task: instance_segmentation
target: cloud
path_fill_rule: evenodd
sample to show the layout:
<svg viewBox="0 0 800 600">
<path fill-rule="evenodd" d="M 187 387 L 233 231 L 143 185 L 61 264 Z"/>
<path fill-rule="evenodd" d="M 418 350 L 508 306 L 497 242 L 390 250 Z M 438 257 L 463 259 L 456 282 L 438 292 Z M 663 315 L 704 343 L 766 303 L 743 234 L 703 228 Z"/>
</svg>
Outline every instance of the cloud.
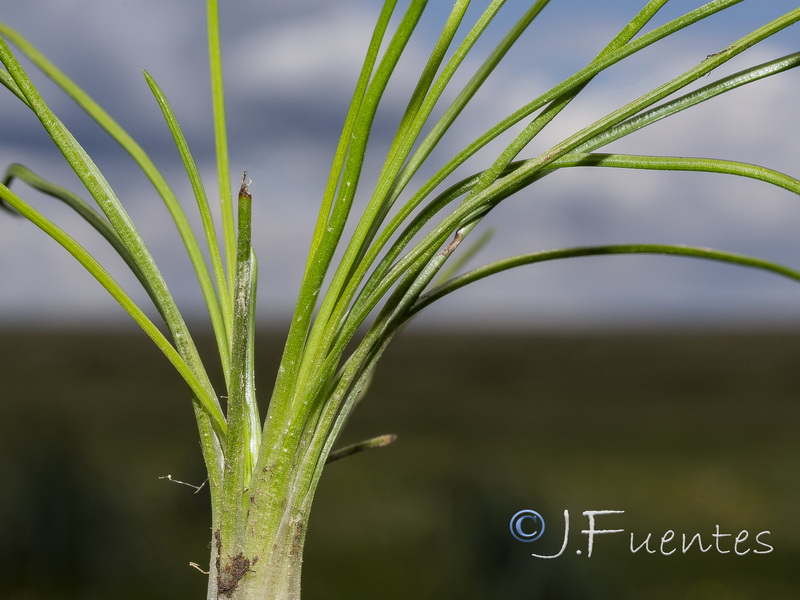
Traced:
<svg viewBox="0 0 800 600">
<path fill-rule="evenodd" d="M 234 181 L 246 167 L 254 180 L 256 240 L 262 276 L 261 315 L 285 317 L 291 309 L 327 170 L 378 7 L 368 2 L 307 0 L 281 3 L 240 2 L 222 16 Z M 654 241 L 710 245 L 791 262 L 800 252 L 793 225 L 798 219 L 796 199 L 787 192 L 738 178 L 703 175 L 576 169 L 550 176 L 497 209 L 487 220 L 498 232 L 482 260 L 538 249 L 579 244 Z M 163 122 L 140 74 L 143 67 L 152 72 L 173 102 L 213 197 L 216 189 L 202 12 L 187 1 L 98 3 L 78 0 L 58 4 L 43 18 L 35 2 L 13 4 L 2 16 L 25 32 L 107 107 L 155 156 L 189 208 L 192 195 Z M 728 306 L 732 313 L 752 315 L 752 306 L 788 306 L 794 291 L 780 282 L 709 265 L 685 266 L 688 260 L 621 258 L 534 267 L 448 298 L 447 309 L 433 309 L 430 321 L 526 319 L 542 314 L 557 320 L 619 318 L 632 314 L 688 314 L 712 306 Z M 792 174 L 800 140 L 785 133 L 798 92 L 797 79 L 788 74 L 751 86 L 613 144 L 612 151 L 715 156 L 764 164 Z M 561 44 L 566 34 L 555 25 L 563 16 L 554 5 L 462 116 L 462 123 L 446 136 L 434 158 L 443 161 L 492 124 L 586 62 L 623 23 L 621 14 L 587 14 L 588 28 L 568 31 L 570 44 Z M 1 322 L 68 314 L 84 320 L 101 320 L 120 313 L 97 286 L 79 277 L 54 245 L 45 245 L 29 225 L 0 219 Z M 48 93 L 86 148 L 96 153 L 153 248 L 181 305 L 197 316 L 203 311 L 167 214 L 143 177 L 107 142 L 97 137 L 97 128 L 49 89 Z M 675 74 L 697 63 L 731 34 L 689 38 L 645 57 L 659 62 L 633 61 L 598 78 L 522 155 L 532 156 L 659 83 L 665 73 Z M 61 182 L 75 181 L 23 110 L 9 113 L 12 100 L 0 97 L 1 116 L 0 161 L 22 160 Z M 376 127 L 368 161 L 371 167 L 386 150 L 390 135 L 433 40 L 430 29 L 423 28 L 410 45 Z M 732 69 L 787 53 L 786 37 L 750 50 Z M 472 170 L 486 166 L 503 146 L 498 144 L 469 163 Z M 92 247 L 105 262 L 111 255 L 98 243 Z M 77 221 L 57 210 L 70 229 Z M 468 58 L 466 70 L 477 68 L 478 58 Z M 367 193 L 372 171 L 365 177 L 361 192 Z M 37 204 L 53 211 L 53 203 L 39 199 Z M 433 17 L 443 18 L 437 5 Z"/>
<path fill-rule="evenodd" d="M 352 86 L 348 76 L 363 59 L 363 52 L 369 39 L 363 34 L 370 32 L 372 20 L 369 15 L 348 4 L 329 4 L 313 14 L 297 16 L 293 19 L 284 19 L 279 27 L 268 21 L 240 36 L 236 41 L 230 57 L 232 64 L 246 67 L 233 70 L 232 81 L 242 92 L 271 96 L 281 96 L 296 99 L 313 97 L 319 101 L 319 94 L 345 94 Z"/>
</svg>

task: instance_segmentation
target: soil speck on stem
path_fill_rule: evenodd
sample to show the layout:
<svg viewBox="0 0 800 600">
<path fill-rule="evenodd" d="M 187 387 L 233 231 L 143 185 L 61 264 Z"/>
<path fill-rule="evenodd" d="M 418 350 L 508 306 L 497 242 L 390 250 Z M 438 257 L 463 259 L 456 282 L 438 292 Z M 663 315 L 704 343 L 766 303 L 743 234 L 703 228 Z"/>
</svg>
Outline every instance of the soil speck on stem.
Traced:
<svg viewBox="0 0 800 600">
<path fill-rule="evenodd" d="M 228 558 L 218 574 L 217 579 L 218 594 L 222 596 L 231 597 L 233 593 L 237 588 L 240 581 L 249 570 L 252 562 L 241 553 L 232 558 Z"/>
</svg>

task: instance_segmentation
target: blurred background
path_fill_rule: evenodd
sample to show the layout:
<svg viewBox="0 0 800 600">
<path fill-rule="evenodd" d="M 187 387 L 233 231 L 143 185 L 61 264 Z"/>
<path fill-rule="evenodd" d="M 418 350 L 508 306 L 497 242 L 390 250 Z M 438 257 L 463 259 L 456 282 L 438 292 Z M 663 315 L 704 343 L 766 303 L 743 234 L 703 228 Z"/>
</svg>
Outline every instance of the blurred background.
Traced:
<svg viewBox="0 0 800 600">
<path fill-rule="evenodd" d="M 422 313 L 388 353 L 342 444 L 384 433 L 398 433 L 397 445 L 331 465 L 323 479 L 311 523 L 304 577 L 307 598 L 796 598 L 800 536 L 792 512 L 798 501 L 796 423 L 799 286 L 772 275 L 678 258 L 606 257 L 537 265 L 476 284 Z M 204 477 L 188 399 L 179 379 L 121 309 L 57 246 L 26 222 L 0 214 L 0 371 L 6 428 L 0 439 L 0 571 L 8 599 L 201 596 L 205 578 L 187 565 L 208 562 L 207 493 L 159 479 L 167 475 L 200 485 Z M 380 2 L 363 0 L 235 1 L 221 4 L 234 180 L 247 168 L 255 200 L 254 233 L 261 271 L 259 360 L 262 399 L 270 387 L 337 135 Z M 703 245 L 798 265 L 800 206 L 792 194 L 747 180 L 691 174 L 585 170 L 553 175 L 497 209 L 484 225 L 497 233 L 474 265 L 511 254 L 573 245 L 649 242 Z M 112 113 L 151 154 L 188 205 L 192 197 L 176 152 L 140 72 L 147 68 L 172 101 L 213 196 L 216 189 L 202 9 L 190 1 L 35 2 L 4 6 L 2 19 L 23 33 Z M 609 147 L 620 152 L 711 156 L 753 162 L 796 175 L 798 77 L 790 72 L 733 93 Z M 553 1 L 436 154 L 442 161 L 504 116 L 587 63 L 638 9 L 638 2 Z M 597 78 L 524 156 L 530 156 L 797 5 L 777 0 L 769 3 L 745 2 Z M 45 96 L 104 170 L 153 250 L 176 297 L 205 343 L 208 330 L 196 287 L 166 211 L 127 159 L 53 86 L 39 77 Z M 31 116 L 10 94 L 0 94 L 0 166 L 19 161 L 64 186 L 79 187 Z M 713 533 L 716 525 L 733 534 L 770 530 L 775 551 L 761 556 L 693 552 L 676 556 L 630 554 L 627 533 Z M 365 193 L 449 3 L 432 2 L 374 129 Z M 27 197 L 77 237 L 133 291 L 136 285 L 104 247 L 68 210 L 24 190 Z M 599 539 L 592 559 L 574 553 L 585 544 L 583 510 L 624 509 L 623 534 Z M 797 50 L 794 28 L 736 57 L 725 74 Z M 508 534 L 509 517 L 525 507 L 541 511 L 548 523 L 547 539 L 523 545 Z M 530 2 L 510 0 L 474 56 L 481 57 Z M 563 510 L 573 518 L 570 550 L 557 560 L 534 560 L 530 552 L 557 551 Z M 656 26 L 702 3 L 673 0 L 653 22 Z M 487 151 L 464 167 L 471 174 L 493 157 Z"/>
<path fill-rule="evenodd" d="M 389 432 L 399 435 L 395 445 L 330 464 L 322 478 L 311 519 L 304 570 L 304 595 L 308 598 L 687 599 L 793 599 L 797 593 L 800 526 L 795 516 L 800 490 L 798 479 L 797 333 L 649 332 L 618 334 L 412 334 L 401 337 L 384 358 L 369 393 L 343 434 L 342 445 Z M 199 486 L 205 479 L 189 401 L 182 382 L 143 335 L 75 332 L 67 333 L 3 333 L 0 356 L 3 378 L 4 433 L 0 440 L 0 530 L 3 534 L 0 569 L 7 599 L 156 599 L 203 596 L 204 577 L 188 563 L 208 564 L 209 536 L 208 492 L 169 482 L 166 476 Z M 652 550 L 666 531 L 701 536 L 707 549 L 717 526 L 734 537 L 746 529 L 750 538 L 733 554 L 733 537 L 721 538 L 721 550 L 670 555 L 630 553 L 628 536 L 634 532 L 637 547 L 652 533 Z M 538 510 L 548 523 L 542 540 L 525 545 L 510 536 L 509 521 L 521 509 Z M 281 343 L 276 335 L 258 339 L 261 390 L 268 390 Z M 592 558 L 586 557 L 586 510 L 624 510 L 623 516 L 598 517 L 597 529 L 625 529 L 625 533 L 596 536 Z M 530 554 L 557 554 L 563 537 L 563 510 L 570 510 L 570 544 L 561 558 L 535 559 Z M 774 552 L 757 556 L 754 536 L 763 531 Z"/>
</svg>

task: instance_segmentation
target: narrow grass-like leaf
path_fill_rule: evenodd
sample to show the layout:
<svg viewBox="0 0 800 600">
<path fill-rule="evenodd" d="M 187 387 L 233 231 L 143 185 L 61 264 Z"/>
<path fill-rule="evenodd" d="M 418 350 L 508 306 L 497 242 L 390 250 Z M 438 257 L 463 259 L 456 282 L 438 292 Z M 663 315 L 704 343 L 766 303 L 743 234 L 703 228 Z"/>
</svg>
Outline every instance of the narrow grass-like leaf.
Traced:
<svg viewBox="0 0 800 600">
<path fill-rule="evenodd" d="M 227 284 L 219 248 L 215 226 L 200 174 L 177 119 L 163 91 L 149 74 L 145 72 L 145 78 L 162 111 L 184 165 L 195 196 L 217 285 L 217 296 L 219 300 L 219 310 L 212 311 L 212 322 L 224 374 L 227 382 L 229 378 L 231 335 L 233 317 L 230 303 L 228 299 Z M 220 313 L 222 317 L 222 322 L 213 321 Z"/>
<path fill-rule="evenodd" d="M 337 199 L 333 206 L 327 226 L 328 237 L 315 258 L 327 270 L 347 221 L 359 182 L 370 132 L 378 106 L 392 74 L 421 16 L 427 0 L 413 0 L 397 29 L 373 75 L 358 114 L 346 160 L 343 165 Z M 317 340 L 323 336 L 326 320 L 323 313 L 322 318 L 317 317 L 314 327 L 309 335 L 308 345 L 316 346 Z M 338 295 L 338 287 L 330 290 L 326 296 L 334 302 Z M 311 367 L 305 359 L 300 369 Z M 300 374 L 297 381 L 304 381 L 304 375 Z M 310 353 L 306 352 L 303 357 L 308 357 Z"/>
<path fill-rule="evenodd" d="M 599 148 L 656 122 L 737 88 L 800 66 L 800 51 L 789 55 L 748 68 L 718 80 L 673 100 L 666 102 L 647 111 L 632 117 L 604 131 L 576 148 L 577 153 Z"/>
<path fill-rule="evenodd" d="M 321 211 L 328 217 L 319 239 L 315 236 L 316 249 L 309 257 L 298 301 L 270 407 L 266 424 L 268 430 L 273 422 L 280 428 L 271 435 L 265 430 L 265 439 L 271 439 L 270 448 L 274 460 L 281 460 L 285 450 L 291 452 L 298 442 L 301 429 L 291 429 L 287 434 L 279 424 L 285 421 L 286 410 L 308 410 L 299 407 L 302 400 L 293 397 L 295 390 L 301 389 L 313 371 L 319 379 L 323 372 L 310 366 L 319 354 L 316 345 L 323 332 L 319 332 L 313 337 L 305 337 L 323 280 L 345 227 L 359 179 L 369 134 L 379 102 L 397 63 L 421 16 L 426 0 L 412 0 L 402 20 L 394 34 L 361 97 L 355 100 L 358 106 L 342 160 L 340 173 L 333 170 Z M 372 37 L 377 46 L 370 46 L 370 54 L 365 66 L 375 63 L 385 28 Z M 387 20 L 381 23 L 382 29 L 388 21 L 394 2 L 387 2 L 382 16 Z M 326 199 L 328 194 L 336 194 L 336 201 Z M 284 417 L 280 420 L 270 418 L 282 413 Z M 304 422 L 301 418 L 296 425 L 301 428 Z M 324 213 L 330 206 L 330 214 Z"/>
<path fill-rule="evenodd" d="M 565 167 L 572 166 L 605 166 L 623 168 L 700 171 L 730 174 L 752 178 L 764 181 L 796 193 L 800 193 L 800 183 L 797 179 L 782 173 L 762 167 L 739 162 L 700 158 L 672 157 L 635 157 L 627 155 L 590 154 L 588 155 L 567 155 L 552 163 L 551 166 Z M 442 243 L 445 231 L 456 227 L 460 217 L 465 219 L 469 214 L 470 205 L 462 205 L 433 230 L 440 236 L 426 244 L 420 243 L 390 270 L 396 274 L 384 280 L 381 286 L 384 292 L 388 288 L 387 283 L 394 281 L 409 267 L 412 259 L 419 256 L 428 249 Z M 503 184 L 512 176 L 507 174 L 487 189 L 491 194 L 497 190 L 495 201 L 500 201 L 504 196 L 518 192 L 522 187 L 508 187 Z M 525 181 L 526 186 L 547 172 L 535 171 L 529 179 L 519 179 L 518 183 Z M 508 166 L 511 174 L 518 170 L 524 170 L 526 161 Z M 470 186 L 474 179 L 453 187 L 457 193 Z M 373 306 L 377 300 L 374 297 L 369 306 Z"/>
<path fill-rule="evenodd" d="M 318 255 L 327 255 L 329 251 L 323 251 L 323 244 L 335 244 L 335 240 L 331 240 L 328 222 L 334 205 L 339 185 L 348 185 L 342 181 L 341 174 L 348 156 L 361 109 L 366 97 L 370 81 L 390 19 L 397 0 L 385 0 L 373 33 L 343 127 L 341 136 L 334 157 L 328 182 L 323 195 L 322 203 L 313 236 L 293 318 L 290 326 L 270 404 L 264 438 L 273 441 L 270 451 L 280 450 L 280 441 L 278 433 L 269 434 L 270 423 L 282 424 L 288 410 L 311 320 L 328 266 L 327 260 L 316 260 Z"/>
<path fill-rule="evenodd" d="M 80 197 L 68 190 L 52 183 L 39 176 L 25 166 L 18 164 L 12 164 L 7 168 L 2 185 L 9 187 L 13 179 L 19 179 L 34 189 L 61 201 L 71 208 L 102 236 L 106 239 L 127 265 L 140 282 L 161 315 L 165 320 L 164 307 L 160 305 L 159 298 L 149 281 L 141 271 L 127 248 L 118 235 L 105 218 L 91 207 Z M 0 207 L 5 207 L 4 203 L 0 202 Z"/>
<path fill-rule="evenodd" d="M 252 347 L 254 324 L 251 320 L 254 312 L 254 302 L 253 293 L 255 289 L 251 259 L 252 253 L 251 244 L 252 200 L 246 181 L 243 180 L 238 199 L 238 232 L 234 306 L 233 339 L 230 386 L 227 413 L 227 432 L 225 450 L 225 468 L 222 495 L 223 506 L 221 528 L 221 541 L 225 555 L 233 557 L 243 550 L 244 517 L 244 491 L 249 482 L 252 471 L 250 428 L 252 421 L 250 413 L 254 410 L 255 396 L 252 386 Z"/>
<path fill-rule="evenodd" d="M 651 170 L 705 172 L 739 176 L 759 180 L 800 195 L 800 180 L 792 176 L 762 166 L 736 161 L 698 157 L 680 157 L 575 152 L 566 155 L 551 163 L 548 169 L 534 172 L 529 178 L 518 181 L 518 186 L 507 190 L 506 195 L 513 195 L 543 177 L 563 168 L 586 167 L 602 167 Z M 476 174 L 459 182 L 438 196 L 436 201 L 430 203 L 407 228 L 397 242 L 397 246 L 402 246 L 420 230 L 437 213 L 475 186 L 480 176 Z M 523 167 L 529 161 L 516 161 L 507 167 L 506 174 L 510 174 Z M 400 252 L 394 250 L 395 256 Z"/>
<path fill-rule="evenodd" d="M 218 4 L 218 0 L 207 0 L 207 31 L 213 112 L 217 165 L 217 173 L 222 219 L 224 245 L 229 281 L 228 288 L 233 295 L 233 283 L 236 258 L 236 240 L 233 204 L 231 190 L 224 94 Z"/>
<path fill-rule="evenodd" d="M 800 62 L 800 56 L 794 54 L 744 70 L 627 120 L 580 145 L 579 150 L 600 147 L 677 112 L 688 108 L 737 87 L 797 66 Z M 396 241 L 374 272 L 362 293 L 362 298 L 366 296 L 408 243 L 436 213 L 460 196 L 473 188 L 477 180 L 476 176 L 465 179 L 449 188 L 430 203 L 426 209 L 416 217 Z M 747 176 L 748 172 L 755 173 L 755 177 L 792 190 L 791 182 L 769 174 L 769 170 L 753 170 L 747 165 L 728 163 L 729 173 Z M 586 159 L 586 155 L 575 154 L 553 161 L 552 167 L 585 165 L 594 159 Z M 382 247 L 384 242 L 410 212 L 404 209 L 383 232 L 383 239 L 375 246 Z M 510 165 L 502 175 L 509 174 L 519 166 L 521 162 Z M 548 170 L 534 176 L 526 185 L 552 171 Z M 414 198 L 422 200 L 428 190 L 424 189 Z M 409 203 L 409 208 L 416 207 L 416 200 Z M 610 157 L 606 166 L 614 166 Z M 679 170 L 677 163 L 672 158 L 672 164 Z M 643 164 L 642 168 L 652 168 Z M 692 170 L 702 170 L 693 166 Z M 370 254 L 367 261 L 375 254 Z"/>
<path fill-rule="evenodd" d="M 589 154 L 576 153 L 567 155 L 550 164 L 551 168 L 586 167 L 602 167 L 703 172 L 741 176 L 766 182 L 800 195 L 800 180 L 780 172 L 760 166 L 734 161 L 702 158 L 649 156 L 593 153 Z M 476 184 L 479 174 L 455 185 L 441 196 L 440 203 L 447 204 Z M 403 236 L 410 238 L 433 214 L 423 214 L 414 228 L 409 229 Z M 538 172 L 530 179 L 525 181 L 524 185 L 529 185 L 547 173 Z M 525 161 L 510 164 L 507 171 L 510 173 L 524 165 Z M 523 187 L 518 187 L 505 192 L 509 194 L 518 192 Z M 440 210 L 442 206 L 432 205 L 431 213 Z"/>
<path fill-rule="evenodd" d="M 469 3 L 459 0 L 455 4 L 419 80 L 399 125 L 382 170 L 377 179 L 377 185 L 337 267 L 309 336 L 309 343 L 316 348 L 316 356 L 305 355 L 299 378 L 300 386 L 304 380 L 303 375 L 314 372 L 325 359 L 325 353 L 338 328 L 338 321 L 349 303 L 348 295 L 342 293 L 356 265 L 360 263 L 369 241 L 390 205 L 387 200 L 393 181 L 397 175 L 435 102 L 444 87 L 443 83 L 432 101 L 427 97 L 430 87 L 460 24 Z M 493 11 L 488 18 L 481 21 L 485 27 L 505 0 L 495 0 L 490 7 Z M 408 19 L 408 34 L 420 16 L 412 15 L 414 20 Z M 445 81 L 456 71 L 454 66 Z M 361 162 L 354 166 L 360 170 Z M 398 57 L 403 48 L 399 46 Z M 461 60 L 466 52 L 461 52 Z"/>
<path fill-rule="evenodd" d="M 397 301 L 392 304 L 388 303 L 356 349 L 342 367 L 325 403 L 313 403 L 317 415 L 313 420 L 315 427 L 308 429 L 302 446 L 305 450 L 302 457 L 301 471 L 304 475 L 300 482 L 292 491 L 294 496 L 301 500 L 304 506 L 308 506 L 333 445 L 349 415 L 360 399 L 364 389 L 370 380 L 378 360 L 405 320 L 407 312 L 447 258 L 445 254 L 439 253 L 434 257 L 425 257 L 425 265 L 421 276 L 410 282 L 408 286 L 400 285 L 394 297 Z"/>
<path fill-rule="evenodd" d="M 371 199 L 353 235 L 330 285 L 312 333 L 320 341 L 316 365 L 326 359 L 325 354 L 332 341 L 339 333 L 339 325 L 371 262 L 365 258 L 368 248 L 400 191 L 397 187 L 397 178 L 413 147 L 443 91 L 469 52 L 504 4 L 504 0 L 495 0 L 489 5 L 444 67 L 440 76 L 434 82 L 434 77 L 440 66 L 462 20 L 468 3 L 459 2 L 455 4 L 429 59 L 396 134 Z"/>
<path fill-rule="evenodd" d="M 148 279 L 164 310 L 164 315 L 179 353 L 205 390 L 204 398 L 212 398 L 218 409 L 218 402 L 212 386 L 187 327 L 150 253 L 127 213 L 124 209 L 105 178 L 85 151 L 47 105 L 2 38 L 0 38 L 0 59 L 27 100 L 30 106 L 68 163 L 93 197 L 133 257 L 144 276 Z M 220 449 L 215 440 L 212 425 L 218 434 L 220 430 L 219 425 L 197 413 L 199 417 L 199 423 L 203 450 L 209 471 L 213 497 L 215 487 L 220 483 L 219 468 L 221 462 Z"/>
<path fill-rule="evenodd" d="M 442 94 L 461 64 L 504 4 L 506 0 L 494 0 L 486 9 L 444 66 L 440 75 L 434 81 L 434 77 L 439 69 L 462 21 L 469 2 L 459 2 L 455 4 L 429 59 L 403 118 L 398 126 L 396 135 L 376 184 L 371 200 L 352 239 L 351 245 L 358 247 L 358 253 L 348 266 L 359 263 L 385 217 L 402 190 L 404 182 L 398 180 L 398 176 L 408 159 L 414 144 L 417 140 Z M 346 256 L 342 262 L 348 262 Z"/>
<path fill-rule="evenodd" d="M 132 221 L 109 184 L 96 165 L 77 141 L 50 109 L 4 42 L 0 37 L 0 58 L 27 99 L 30 106 L 68 163 L 96 201 L 121 240 L 135 260 L 141 271 L 150 281 L 167 313 L 168 323 L 179 344 L 178 338 L 185 338 L 183 342 L 188 349 L 190 345 L 196 354 L 182 318 L 166 285 L 150 253 Z M 198 359 L 193 366 L 202 371 L 201 364 Z"/>
<path fill-rule="evenodd" d="M 447 253 L 442 252 L 434 256 L 427 256 L 423 259 L 425 263 L 421 276 L 408 279 L 408 285 L 401 284 L 393 296 L 398 300 L 386 306 L 362 342 L 344 366 L 333 388 L 327 391 L 325 402 L 315 401 L 327 386 L 326 377 L 316 377 L 299 398 L 305 411 L 300 428 L 291 428 L 285 440 L 290 445 L 285 448 L 300 462 L 289 488 L 288 503 L 293 506 L 299 503 L 303 510 L 307 510 L 319 477 L 336 436 L 335 426 L 343 426 L 347 416 L 343 412 L 343 402 L 351 407 L 357 402 L 369 380 L 376 361 L 398 330 L 404 315 L 447 258 Z M 332 373 L 336 366 L 341 350 L 336 348 L 321 369 L 321 373 Z"/>
<path fill-rule="evenodd" d="M 506 54 L 551 0 L 536 0 L 504 37 L 479 68 L 446 110 L 414 152 L 410 158 L 395 182 L 391 201 L 394 202 L 399 195 L 457 118 L 482 86 Z"/>
<path fill-rule="evenodd" d="M 588 154 L 570 154 L 552 163 L 553 166 L 564 167 L 596 166 L 616 168 L 653 170 L 703 172 L 741 176 L 766 182 L 794 193 L 800 195 L 800 180 L 789 175 L 761 166 L 735 161 L 705 158 L 634 155 L 595 153 Z"/>
<path fill-rule="evenodd" d="M 476 194 L 464 201 L 461 206 L 448 216 L 421 242 L 399 262 L 395 264 L 381 281 L 380 290 L 384 291 L 389 288 L 386 284 L 396 280 L 400 273 L 411 266 L 429 248 L 442 242 L 446 231 L 454 231 L 460 224 L 489 209 L 500 200 L 519 188 L 517 184 L 540 170 L 546 169 L 547 165 L 601 132 L 621 122 L 709 72 L 739 52 L 790 25 L 800 20 L 800 9 L 796 9 L 743 37 L 719 55 L 711 57 L 682 75 L 584 129 L 521 168 L 499 178 L 482 192 Z M 377 288 L 372 300 L 366 308 L 374 306 L 380 293 Z M 366 310 L 361 310 L 360 314 L 365 314 Z"/>
<path fill-rule="evenodd" d="M 515 139 L 503 151 L 490 168 L 484 171 L 474 190 L 470 194 L 477 193 L 493 182 L 519 154 L 565 106 L 569 104 L 584 88 L 594 77 L 590 77 L 568 90 L 563 94 L 553 99 L 542 113 L 533 119 Z M 665 4 L 665 0 L 651 0 L 596 57 L 590 64 L 589 68 L 595 64 L 602 63 L 605 58 L 624 48 L 631 40 Z"/>
<path fill-rule="evenodd" d="M 225 420 L 214 395 L 210 395 L 207 388 L 196 375 L 194 371 L 169 341 L 94 257 L 74 239 L 4 185 L 0 185 L 0 198 L 59 244 L 77 260 L 108 292 L 136 322 L 166 356 L 186 382 L 210 419 L 218 436 L 224 438 L 226 427 Z"/>
<path fill-rule="evenodd" d="M 434 288 L 422 295 L 409 312 L 409 318 L 437 300 L 471 283 L 498 273 L 520 266 L 559 259 L 606 255 L 633 254 L 667 255 L 697 258 L 749 267 L 777 274 L 800 282 L 800 271 L 766 260 L 744 255 L 706 248 L 657 244 L 633 244 L 629 245 L 609 245 L 571 248 L 536 252 L 512 257 L 491 263 L 454 278 Z"/>
<path fill-rule="evenodd" d="M 715 68 L 747 49 L 800 20 L 800 8 L 780 17 L 744 36 L 719 53 L 711 56 L 672 80 L 660 86 L 577 132 L 527 164 L 525 169 L 529 171 L 545 168 L 548 163 L 579 147 L 598 135 L 653 105 L 705 75 Z M 499 190 L 522 174 L 516 172 L 503 178 L 509 181 L 502 183 Z"/>
<path fill-rule="evenodd" d="M 350 285 L 344 296 L 349 300 L 355 293 L 357 287 L 367 270 L 396 230 L 434 188 L 442 182 L 447 175 L 461 163 L 458 156 L 435 175 L 400 211 L 381 233 L 380 237 L 361 261 L 357 272 L 353 277 Z M 598 63 L 606 56 L 623 46 L 642 29 L 664 4 L 666 0 L 651 0 L 620 32 L 595 59 L 592 64 Z M 546 110 L 535 119 L 527 129 L 528 140 L 539 132 L 563 110 L 591 79 L 590 77 L 578 85 L 568 89 L 562 96 L 553 98 Z M 454 119 L 491 71 L 496 64 L 489 60 L 470 83 L 456 104 L 451 108 L 452 114 L 446 119 Z M 539 13 L 546 3 L 536 5 L 523 16 L 514 32 L 501 42 L 496 51 L 497 60 L 504 54 L 525 28 Z M 361 298 L 367 298 L 390 266 L 393 259 L 387 255 L 373 272 L 360 294 Z M 435 135 L 441 136 L 453 120 L 438 123 L 433 133 L 441 127 L 441 131 Z M 493 180 L 496 174 L 484 172 L 482 186 Z M 422 145 L 431 144 L 425 152 L 429 152 L 439 138 L 435 137 L 425 141 Z M 396 245 L 389 254 L 396 257 L 398 249 Z M 357 300 L 354 307 L 357 308 L 362 300 Z M 409 178 L 413 172 L 402 175 Z M 508 127 L 503 127 L 497 134 L 504 130 Z M 411 158 L 412 162 L 421 158 Z M 498 168 L 499 163 L 495 163 L 494 168 Z M 358 312 L 355 308 L 351 314 Z M 491 137 L 485 140 L 487 144 Z M 466 159 L 466 155 L 460 158 Z"/>
<path fill-rule="evenodd" d="M 174 193 L 159 170 L 137 142 L 101 107 L 77 85 L 22 36 L 7 25 L 0 23 L 0 35 L 9 40 L 39 69 L 52 80 L 86 112 L 104 130 L 126 151 L 141 169 L 163 201 L 175 223 L 193 266 L 205 300 L 212 322 L 222 322 L 213 281 L 201 249 L 184 212 Z M 23 98 L 24 102 L 29 105 L 27 98 Z"/>
<path fill-rule="evenodd" d="M 303 505 L 308 511 L 313 495 L 313 491 L 332 452 L 333 445 L 352 411 L 359 402 L 374 373 L 377 362 L 394 335 L 384 335 L 382 339 L 376 341 L 378 348 L 370 347 L 369 352 L 363 342 L 341 370 L 338 381 L 331 394 L 330 399 L 324 407 L 324 412 L 307 446 L 309 448 L 304 458 L 304 466 L 310 473 L 303 491 Z"/>
<path fill-rule="evenodd" d="M 357 443 L 346 446 L 332 451 L 328 456 L 326 463 L 333 462 L 362 452 L 368 450 L 386 447 L 396 441 L 397 436 L 393 434 L 386 434 Z"/>
<path fill-rule="evenodd" d="M 651 45 L 701 20 L 742 1 L 743 0 L 718 0 L 705 5 L 643 35 L 612 52 L 607 53 L 516 111 L 488 130 L 465 148 L 447 163 L 415 193 L 393 220 L 394 229 L 438 186 L 461 165 L 492 141 L 524 119 L 554 100 L 578 88 L 604 70 Z M 714 57 L 713 69 L 724 61 L 722 53 Z"/>
<path fill-rule="evenodd" d="M 28 101 L 19 89 L 16 83 L 7 71 L 0 69 L 0 83 L 10 91 L 20 100 L 27 105 Z"/>
</svg>

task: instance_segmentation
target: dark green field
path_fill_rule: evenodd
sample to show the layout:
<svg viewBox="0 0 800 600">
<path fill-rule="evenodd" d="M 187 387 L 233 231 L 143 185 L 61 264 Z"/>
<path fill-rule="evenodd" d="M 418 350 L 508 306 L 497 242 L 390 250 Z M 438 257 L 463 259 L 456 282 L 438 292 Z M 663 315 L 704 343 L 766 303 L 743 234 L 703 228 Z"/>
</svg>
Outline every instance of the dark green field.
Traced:
<svg viewBox="0 0 800 600">
<path fill-rule="evenodd" d="M 398 433 L 397 445 L 331 464 L 322 480 L 310 526 L 304 576 L 306 599 L 686 599 L 796 599 L 800 588 L 799 466 L 800 462 L 800 333 L 671 334 L 404 337 L 388 352 L 365 401 L 353 419 L 342 443 L 385 433 Z M 166 475 L 197 484 L 204 480 L 189 401 L 180 380 L 143 335 L 0 333 L 2 429 L 0 436 L 0 597 L 10 599 L 204 598 L 204 578 L 188 562 L 206 563 L 208 552 L 207 494 L 158 478 Z M 548 523 L 545 537 L 529 545 L 517 541 L 509 534 L 509 518 L 526 507 L 540 512 Z M 264 368 L 259 377 L 262 399 L 266 399 L 279 346 L 278 338 L 264 337 L 257 348 Z M 587 523 L 583 510 L 621 510 L 625 514 L 598 516 L 597 529 L 625 529 L 624 533 L 595 536 L 592 558 L 587 557 Z M 557 554 L 564 534 L 563 510 L 571 516 L 569 544 L 563 556 L 545 561 L 530 554 Z M 680 552 L 681 534 L 699 534 L 710 550 Z M 638 547 L 651 534 L 651 553 L 630 551 L 631 532 Z M 671 529 L 676 539 L 665 544 L 663 555 L 658 540 Z"/>
</svg>

